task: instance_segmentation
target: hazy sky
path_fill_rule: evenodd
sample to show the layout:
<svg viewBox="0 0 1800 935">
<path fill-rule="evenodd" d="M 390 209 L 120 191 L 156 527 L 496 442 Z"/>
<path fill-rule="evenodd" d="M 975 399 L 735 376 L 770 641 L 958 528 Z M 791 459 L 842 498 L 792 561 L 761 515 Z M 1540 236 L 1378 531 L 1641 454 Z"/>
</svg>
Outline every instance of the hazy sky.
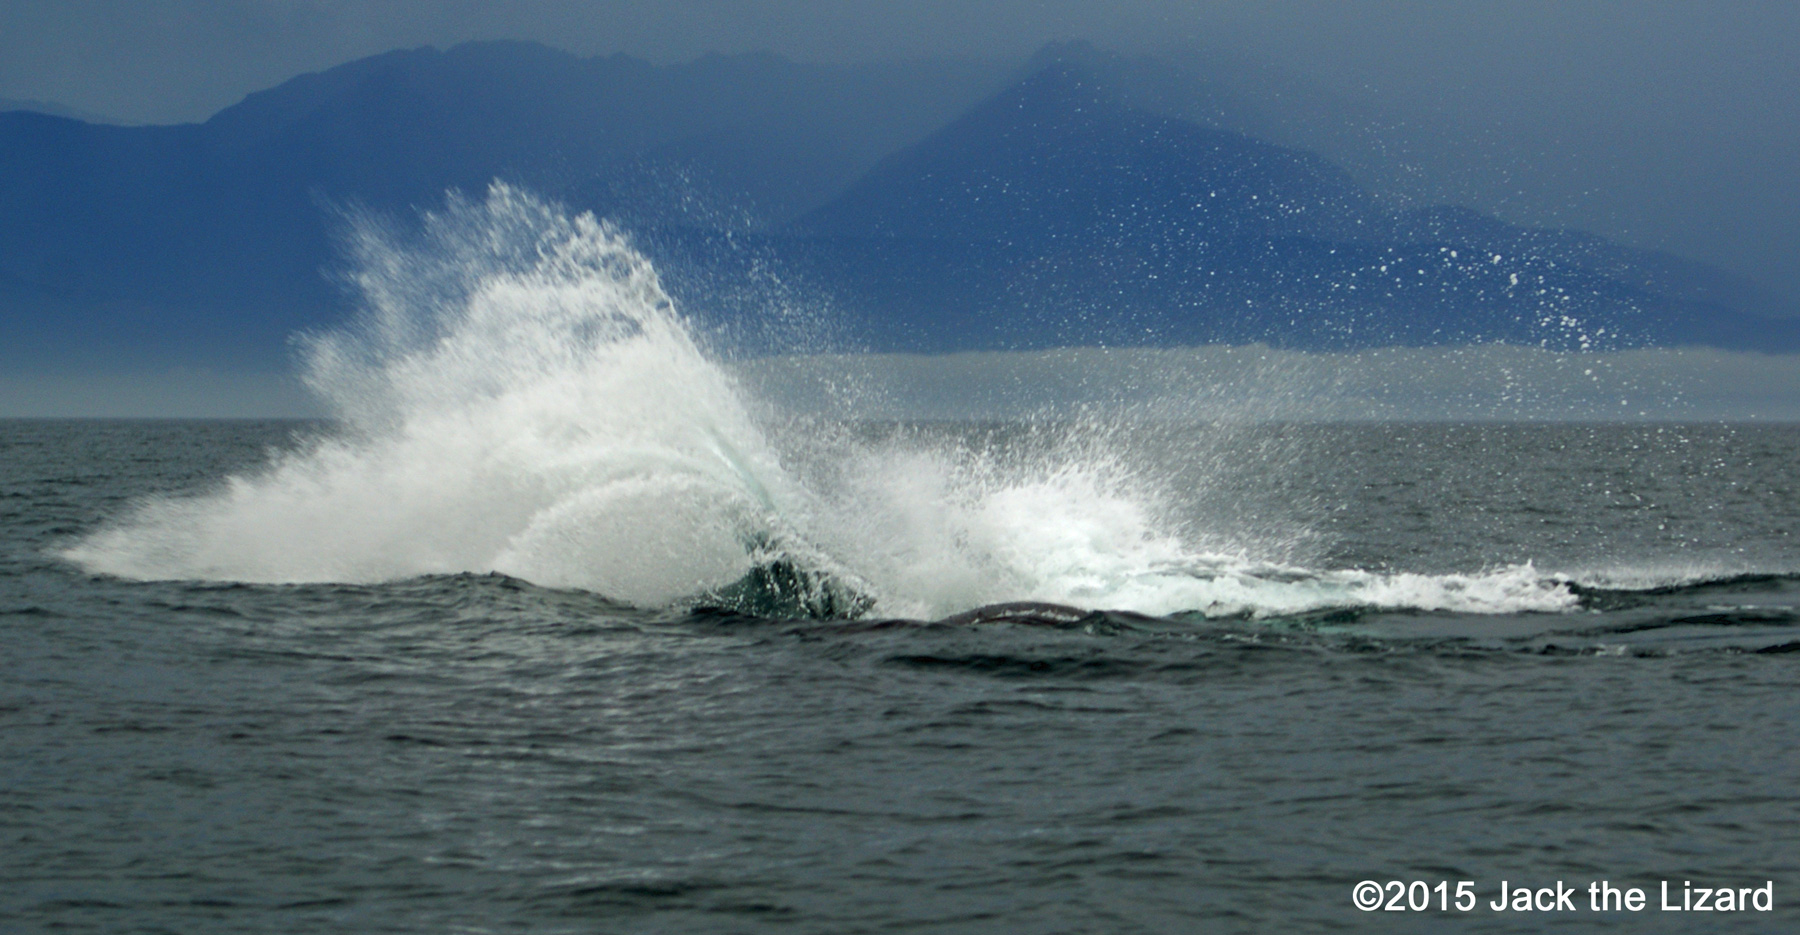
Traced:
<svg viewBox="0 0 1800 935">
<path fill-rule="evenodd" d="M 1448 134 L 1470 163 L 1452 188 L 1514 220 L 1567 222 L 1732 266 L 1800 295 L 1800 72 L 1800 3 L 1630 0 L 1524 0 L 1520 2 L 1451 2 L 1444 0 L 998 0 L 994 2 L 825 0 L 483 0 L 0 0 L 0 97 L 40 99 L 143 123 L 198 120 L 252 92 L 293 76 L 392 48 L 490 38 L 532 39 L 583 54 L 625 52 L 658 61 L 684 60 L 711 51 L 772 50 L 800 60 L 835 61 L 924 56 L 1021 57 L 1054 38 L 1081 38 L 1128 51 L 1217 49 L 1278 66 L 1343 96 L 1380 103 L 1391 121 L 1416 123 L 1414 133 Z"/>
<path fill-rule="evenodd" d="M 1048 40 L 1075 37 L 1142 49 L 1242 43 L 1332 82 L 1457 87 L 1509 108 L 1578 108 L 1599 98 L 1632 112 L 1674 106 L 1704 117 L 1712 106 L 1746 93 L 1793 116 L 1790 100 L 1800 78 L 1800 4 L 1615 0 L 1536 0 L 1532 2 L 1447 2 L 1443 0 L 1006 0 L 694 0 L 157 0 L 0 0 L 0 95 L 50 100 L 138 121 L 198 120 L 246 94 L 292 76 L 395 47 L 495 38 L 534 39 L 585 54 L 621 51 L 658 60 L 682 60 L 710 51 L 772 50 L 807 61 L 927 56 L 1022 56 Z"/>
</svg>

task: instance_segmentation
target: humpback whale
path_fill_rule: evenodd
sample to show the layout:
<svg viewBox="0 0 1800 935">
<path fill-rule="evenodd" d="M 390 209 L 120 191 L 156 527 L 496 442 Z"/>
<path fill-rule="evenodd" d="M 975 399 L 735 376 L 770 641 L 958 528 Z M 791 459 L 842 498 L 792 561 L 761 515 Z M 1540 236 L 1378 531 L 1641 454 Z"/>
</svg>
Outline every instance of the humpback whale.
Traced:
<svg viewBox="0 0 1800 935">
<path fill-rule="evenodd" d="M 879 629 L 895 626 L 940 626 L 963 627 L 1000 624 L 1061 628 L 1140 615 L 1095 611 L 1058 603 L 1039 601 L 1016 601 L 988 604 L 934 620 L 868 619 L 863 616 L 873 608 L 876 600 L 836 575 L 810 569 L 766 540 L 757 540 L 756 547 L 781 556 L 759 564 L 734 583 L 705 593 L 689 608 L 692 613 L 739 615 L 769 618 L 828 620 L 860 623 L 862 627 Z"/>
</svg>

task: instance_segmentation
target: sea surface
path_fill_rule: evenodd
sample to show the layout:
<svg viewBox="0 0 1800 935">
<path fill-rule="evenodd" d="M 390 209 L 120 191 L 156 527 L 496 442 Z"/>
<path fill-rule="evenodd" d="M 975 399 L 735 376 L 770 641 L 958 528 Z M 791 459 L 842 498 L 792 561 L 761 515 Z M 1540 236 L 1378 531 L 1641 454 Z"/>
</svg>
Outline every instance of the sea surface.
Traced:
<svg viewBox="0 0 1800 935">
<path fill-rule="evenodd" d="M 1131 372 L 1056 374 L 1109 384 L 1082 405 L 1016 399 L 1003 420 L 886 419 L 880 388 L 852 381 L 809 389 L 829 405 L 793 407 L 736 375 L 727 339 L 672 303 L 653 267 L 617 228 L 498 187 L 483 204 L 455 200 L 410 240 L 361 231 L 363 312 L 339 330 L 300 337 L 304 381 L 333 418 L 322 422 L 0 421 L 0 932 L 378 932 L 931 933 L 1800 931 L 1800 426 L 1720 423 L 1348 422 L 1296 418 L 1199 418 L 1159 373 L 1160 405 L 1132 404 Z M 1618 908 L 1595 911 L 1588 888 L 1606 885 Z M 1501 412 L 1530 403 L 1522 380 Z"/>
<path fill-rule="evenodd" d="M 1024 607 L 984 620 L 796 619 L 701 607 L 632 608 L 588 589 L 547 587 L 498 573 L 424 574 L 368 584 L 144 580 L 90 571 L 68 554 L 152 495 L 205 495 L 334 429 L 306 423 L 72 421 L 0 423 L 0 931 L 28 932 L 607 932 L 1786 931 L 1800 921 L 1799 673 L 1800 669 L 1800 427 L 1708 425 L 1300 425 L 1143 427 L 1153 444 L 1212 433 L 1266 467 L 1220 481 L 1235 519 L 1311 530 L 1287 588 L 1335 571 L 1417 576 L 1415 604 L 1442 604 L 1445 576 L 1528 575 L 1522 610 L 1373 606 L 1348 597 L 1303 610 L 1069 614 Z M 1361 880 L 1473 881 L 1482 903 L 1470 912 L 1360 912 L 1351 901 Z M 1708 887 L 1773 887 L 1773 910 L 1699 916 L 1658 908 L 1662 880 Z M 858 426 L 859 435 L 1026 448 L 1039 436 L 1014 425 Z M 1581 888 L 1577 913 L 1491 911 L 1501 883 Z M 1647 910 L 1589 912 L 1585 886 L 1600 879 L 1648 892 Z"/>
</svg>

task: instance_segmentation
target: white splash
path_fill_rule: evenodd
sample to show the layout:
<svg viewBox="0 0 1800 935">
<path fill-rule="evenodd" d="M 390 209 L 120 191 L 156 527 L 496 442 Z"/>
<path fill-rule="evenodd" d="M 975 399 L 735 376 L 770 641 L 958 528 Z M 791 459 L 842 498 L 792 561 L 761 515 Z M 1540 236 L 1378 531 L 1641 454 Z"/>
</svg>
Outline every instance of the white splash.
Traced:
<svg viewBox="0 0 1800 935">
<path fill-rule="evenodd" d="M 428 217 L 421 245 L 401 250 L 368 227 L 359 232 L 367 315 L 354 329 L 311 340 L 307 381 L 344 422 L 342 433 L 200 498 L 152 500 L 127 521 L 76 546 L 67 556 L 96 571 L 129 577 L 227 579 L 259 582 L 376 581 L 434 573 L 493 570 L 549 585 L 589 588 L 637 605 L 663 604 L 736 579 L 750 566 L 743 535 L 771 524 L 780 472 L 725 375 L 700 351 L 648 264 L 616 230 L 588 215 L 572 218 L 516 190 L 497 185 L 482 205 L 453 200 L 446 212 Z"/>
<path fill-rule="evenodd" d="M 1353 605 L 1491 612 L 1568 609 L 1575 602 L 1566 585 L 1524 566 L 1469 576 L 1312 572 L 1201 545 L 1169 521 L 1166 492 L 1126 463 L 1098 427 L 1029 456 L 918 435 L 876 443 L 803 421 L 779 425 L 697 341 L 646 259 L 614 227 L 497 184 L 480 204 L 453 197 L 445 211 L 427 216 L 418 242 L 403 246 L 364 223 L 357 239 L 366 312 L 354 327 L 307 341 L 307 383 L 339 416 L 340 431 L 201 495 L 152 499 L 63 553 L 92 572 L 135 578 L 295 582 L 376 582 L 437 573 L 498 572 L 550 586 L 583 588 L 645 608 L 678 605 L 740 582 L 754 569 L 780 558 L 864 596 L 874 614 L 937 617 L 993 602 L 1028 599 L 1161 614 L 1183 611 L 1258 616 Z"/>
</svg>

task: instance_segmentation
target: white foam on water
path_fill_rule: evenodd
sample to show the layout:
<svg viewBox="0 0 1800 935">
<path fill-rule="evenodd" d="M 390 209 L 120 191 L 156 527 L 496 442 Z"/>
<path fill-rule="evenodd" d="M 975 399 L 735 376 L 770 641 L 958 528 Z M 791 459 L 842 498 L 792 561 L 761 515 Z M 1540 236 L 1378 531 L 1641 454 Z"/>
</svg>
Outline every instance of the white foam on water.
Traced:
<svg viewBox="0 0 1800 935">
<path fill-rule="evenodd" d="M 499 572 L 549 586 L 584 588 L 642 607 L 674 606 L 736 582 L 757 565 L 781 557 L 874 599 L 873 614 L 935 618 L 997 601 L 1035 600 L 1140 612 L 1265 616 L 1349 605 L 1495 613 L 1569 610 L 1576 600 L 1564 582 L 1526 566 L 1438 576 L 1305 569 L 1259 559 L 1214 533 L 1208 545 L 1168 520 L 1167 492 L 1125 462 L 1099 426 L 1028 458 L 940 440 L 857 441 L 840 431 L 770 433 L 770 415 L 697 341 L 645 258 L 614 227 L 497 184 L 480 203 L 457 199 L 426 219 L 419 240 L 401 245 L 371 224 L 358 229 L 365 313 L 354 327 L 307 340 L 307 383 L 340 417 L 338 432 L 198 496 L 153 498 L 62 553 L 91 572 L 134 578 L 293 582 L 376 582 L 436 573 Z"/>
</svg>

